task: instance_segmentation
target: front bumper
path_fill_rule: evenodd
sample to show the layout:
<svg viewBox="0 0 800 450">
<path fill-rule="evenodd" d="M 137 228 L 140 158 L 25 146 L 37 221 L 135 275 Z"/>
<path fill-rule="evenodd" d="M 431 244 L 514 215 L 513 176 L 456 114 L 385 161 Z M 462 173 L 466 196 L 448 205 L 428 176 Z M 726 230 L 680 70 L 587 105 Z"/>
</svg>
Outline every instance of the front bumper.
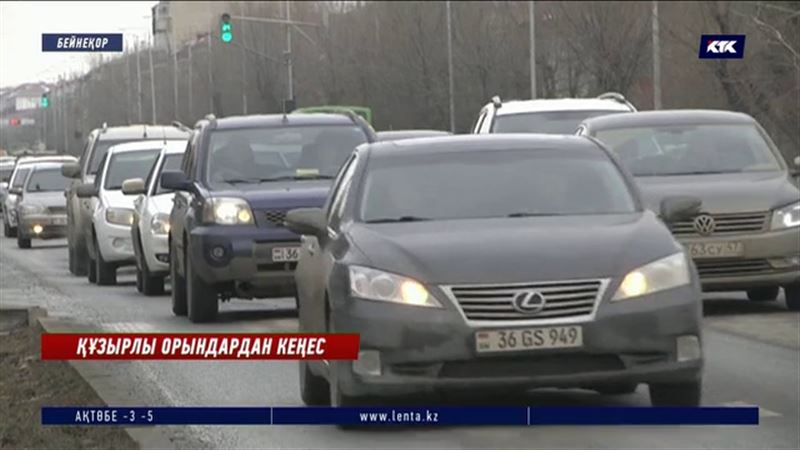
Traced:
<svg viewBox="0 0 800 450">
<path fill-rule="evenodd" d="M 106 262 L 113 262 L 119 265 L 124 265 L 135 264 L 135 256 L 132 244 L 130 226 L 115 225 L 104 222 L 95 226 L 99 248 L 97 249 L 100 253 Z"/>
<path fill-rule="evenodd" d="M 141 235 L 142 248 L 143 256 L 147 262 L 147 267 L 152 274 L 167 274 L 169 271 L 169 244 L 167 235 L 155 235 L 147 231 Z"/>
<path fill-rule="evenodd" d="M 203 226 L 192 230 L 189 237 L 190 241 L 188 257 L 192 258 L 193 269 L 208 283 L 233 283 L 237 296 L 246 298 L 259 297 L 276 297 L 294 295 L 294 273 L 296 262 L 273 262 L 272 257 L 272 249 L 276 247 L 296 247 L 300 245 L 298 236 L 284 228 L 271 228 L 251 226 Z"/>
<path fill-rule="evenodd" d="M 794 228 L 757 234 L 717 236 L 702 238 L 678 238 L 682 244 L 700 243 L 741 242 L 744 249 L 742 256 L 731 258 L 695 258 L 703 289 L 707 291 L 720 291 L 741 290 L 762 286 L 779 286 L 800 282 L 800 229 Z"/>
<path fill-rule="evenodd" d="M 579 348 L 531 350 L 479 355 L 475 349 L 475 333 L 479 330 L 549 326 L 544 320 L 538 325 L 483 328 L 469 326 L 451 301 L 442 309 L 412 307 L 346 298 L 334 299 L 331 313 L 335 331 L 360 333 L 360 351 L 377 351 L 380 355 L 380 375 L 358 373 L 350 361 L 330 365 L 328 370 L 336 370 L 342 392 L 348 395 L 395 395 L 442 389 L 491 388 L 504 388 L 510 385 L 522 388 L 545 387 L 589 387 L 611 383 L 685 382 L 699 380 L 703 365 L 702 355 L 690 360 L 678 360 L 677 339 L 682 336 L 696 336 L 701 343 L 701 301 L 698 288 L 687 286 L 655 294 L 646 298 L 613 303 L 602 299 L 594 320 L 583 322 L 583 346 Z M 435 294 L 441 300 L 447 297 Z"/>
<path fill-rule="evenodd" d="M 20 237 L 32 239 L 49 239 L 66 237 L 67 233 L 67 218 L 65 214 L 59 215 L 26 215 L 21 218 L 18 225 L 18 233 Z"/>
</svg>

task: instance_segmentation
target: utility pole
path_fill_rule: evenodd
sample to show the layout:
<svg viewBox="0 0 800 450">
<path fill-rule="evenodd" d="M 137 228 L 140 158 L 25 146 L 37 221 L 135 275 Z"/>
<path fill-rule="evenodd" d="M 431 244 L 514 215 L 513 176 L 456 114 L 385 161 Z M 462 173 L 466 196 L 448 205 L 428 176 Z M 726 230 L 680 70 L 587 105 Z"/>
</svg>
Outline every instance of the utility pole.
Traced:
<svg viewBox="0 0 800 450">
<path fill-rule="evenodd" d="M 141 74 L 140 49 L 139 40 L 137 36 L 135 43 L 136 60 L 137 82 L 137 99 L 138 119 L 138 123 L 143 123 L 143 114 L 142 101 L 143 95 Z"/>
<path fill-rule="evenodd" d="M 247 107 L 247 88 L 246 65 L 246 53 L 243 47 L 241 50 L 241 65 L 242 99 L 242 105 L 243 115 L 247 115 L 248 108 Z M 244 17 L 243 3 L 245 2 L 240 1 L 238 2 L 240 15 Z M 243 30 L 244 26 L 241 26 L 242 30 L 239 34 L 243 34 Z"/>
<path fill-rule="evenodd" d="M 207 67 L 208 71 L 209 93 L 209 113 L 214 114 L 214 91 L 213 68 L 213 54 L 212 50 L 213 28 L 212 11 L 209 2 L 209 25 L 207 38 L 208 52 L 208 65 Z"/>
<path fill-rule="evenodd" d="M 68 139 L 68 127 L 67 123 L 68 117 L 68 109 L 66 91 L 64 95 L 62 110 L 63 124 L 63 147 L 65 153 L 69 154 Z M 66 88 L 67 78 L 65 73 L 64 78 L 65 83 L 64 87 Z"/>
<path fill-rule="evenodd" d="M 287 0 L 285 1 L 286 13 L 286 29 L 287 49 L 286 54 L 287 76 L 287 89 L 288 101 L 294 104 L 293 77 L 292 51 L 291 34 L 291 13 L 290 2 Z"/>
<path fill-rule="evenodd" d="M 445 1 L 446 11 L 446 18 L 447 40 L 448 62 L 449 86 L 449 115 L 450 129 L 451 133 L 455 133 L 455 122 L 454 99 L 453 61 L 452 48 L 451 1 Z"/>
<path fill-rule="evenodd" d="M 188 120 L 191 122 L 193 121 L 192 94 L 192 79 L 193 75 L 192 66 L 192 48 L 195 41 L 192 41 L 188 48 L 188 78 L 187 82 L 188 86 L 187 97 Z"/>
<path fill-rule="evenodd" d="M 151 95 L 152 117 L 152 121 L 153 125 L 157 124 L 156 102 L 155 91 L 155 75 L 153 63 L 153 54 L 152 56 L 153 43 L 151 39 L 148 48 L 149 57 L 150 75 Z"/>
<path fill-rule="evenodd" d="M 179 105 L 178 82 L 178 60 L 177 55 L 178 51 L 176 39 L 173 34 L 171 41 L 172 58 L 173 66 L 173 105 L 174 103 L 173 111 L 173 118 L 176 120 L 180 120 L 179 115 Z"/>
<path fill-rule="evenodd" d="M 126 123 L 129 124 L 131 123 L 131 113 L 130 111 L 132 103 L 131 100 L 131 74 L 130 53 L 126 50 L 125 54 L 126 64 L 126 74 L 125 78 L 126 88 L 126 95 L 127 99 L 126 106 Z M 130 48 L 128 45 L 128 49 Z"/>
<path fill-rule="evenodd" d="M 530 56 L 530 75 L 531 95 L 531 99 L 537 99 L 536 73 L 535 40 L 535 8 L 534 1 L 529 1 L 529 29 L 530 37 L 529 35 L 530 42 L 529 46 Z"/>
<path fill-rule="evenodd" d="M 661 109 L 662 105 L 661 98 L 661 69 L 659 31 L 659 23 L 658 2 L 654 0 L 652 2 L 652 15 L 651 19 L 652 23 L 652 39 L 653 63 L 654 109 L 657 110 Z"/>
</svg>

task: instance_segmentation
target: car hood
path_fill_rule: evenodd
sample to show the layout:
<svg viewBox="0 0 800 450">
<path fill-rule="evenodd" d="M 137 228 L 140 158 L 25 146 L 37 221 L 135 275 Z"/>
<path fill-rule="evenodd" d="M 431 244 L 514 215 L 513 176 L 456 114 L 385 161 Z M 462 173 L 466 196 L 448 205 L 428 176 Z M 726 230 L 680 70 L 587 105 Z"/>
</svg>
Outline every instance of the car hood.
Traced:
<svg viewBox="0 0 800 450">
<path fill-rule="evenodd" d="M 346 231 L 354 244 L 365 256 L 365 263 L 372 267 L 413 277 L 432 284 L 494 283 L 574 279 L 620 277 L 633 268 L 681 250 L 662 222 L 650 210 L 645 212 L 625 215 L 479 219 L 383 224 L 352 224 Z"/>
<path fill-rule="evenodd" d="M 53 191 L 49 192 L 26 192 L 22 198 L 23 199 L 22 203 L 27 204 L 38 204 L 47 207 L 66 207 L 66 200 L 64 196 L 64 191 Z"/>
<path fill-rule="evenodd" d="M 134 209 L 134 202 L 137 197 L 136 195 L 124 195 L 121 190 L 106 190 L 101 193 L 104 206 L 106 207 L 123 208 L 127 208 Z"/>
<path fill-rule="evenodd" d="M 637 177 L 636 179 L 648 208 L 658 212 L 661 200 L 667 196 L 684 195 L 696 197 L 703 201 L 702 210 L 707 212 L 724 213 L 766 211 L 800 200 L 800 190 L 791 183 L 785 172 L 765 172 L 672 176 Z"/>
<path fill-rule="evenodd" d="M 235 197 L 244 198 L 253 209 L 287 209 L 309 207 L 321 207 L 325 202 L 331 186 L 331 180 L 300 180 L 296 181 L 269 182 L 258 184 L 246 184 L 238 185 L 231 189 L 213 191 L 213 197 Z"/>
</svg>

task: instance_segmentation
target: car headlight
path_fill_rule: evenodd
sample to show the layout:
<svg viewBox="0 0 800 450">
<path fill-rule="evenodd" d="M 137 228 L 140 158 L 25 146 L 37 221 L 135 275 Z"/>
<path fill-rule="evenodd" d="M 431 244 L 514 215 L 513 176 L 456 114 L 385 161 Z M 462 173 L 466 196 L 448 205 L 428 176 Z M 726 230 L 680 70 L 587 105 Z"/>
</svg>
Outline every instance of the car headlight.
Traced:
<svg viewBox="0 0 800 450">
<path fill-rule="evenodd" d="M 25 215 L 40 214 L 45 212 L 45 208 L 43 205 L 35 204 L 21 204 L 20 207 L 20 214 Z"/>
<path fill-rule="evenodd" d="M 107 222 L 112 224 L 129 226 L 132 225 L 134 217 L 134 212 L 132 209 L 122 208 L 108 208 L 105 213 L 105 218 Z"/>
<path fill-rule="evenodd" d="M 771 229 L 782 229 L 800 226 L 800 202 L 797 202 L 778 209 L 773 212 L 771 224 Z"/>
<path fill-rule="evenodd" d="M 211 223 L 223 225 L 242 225 L 253 224 L 253 214 L 248 204 L 244 199 L 229 197 L 208 198 L 203 211 L 203 221 L 206 223 Z"/>
<path fill-rule="evenodd" d="M 369 268 L 358 266 L 350 266 L 349 270 L 351 295 L 364 299 L 391 302 L 414 306 L 435 307 L 441 307 L 440 303 L 432 296 L 422 284 L 415 280 L 405 277 Z"/>
<path fill-rule="evenodd" d="M 612 301 L 631 299 L 691 283 L 687 259 L 683 251 L 669 256 L 644 265 L 628 273 L 612 298 Z"/>
<path fill-rule="evenodd" d="M 163 213 L 159 213 L 152 217 L 150 224 L 150 228 L 152 233 L 156 235 L 167 235 L 170 229 L 170 225 L 169 221 L 170 217 L 169 214 Z"/>
</svg>

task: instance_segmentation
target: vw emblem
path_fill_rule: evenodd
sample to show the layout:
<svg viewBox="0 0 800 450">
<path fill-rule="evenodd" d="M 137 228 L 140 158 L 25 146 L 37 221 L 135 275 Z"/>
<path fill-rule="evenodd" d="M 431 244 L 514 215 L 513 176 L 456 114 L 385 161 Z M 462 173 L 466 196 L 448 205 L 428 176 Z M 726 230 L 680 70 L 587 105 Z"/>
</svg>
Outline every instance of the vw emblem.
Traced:
<svg viewBox="0 0 800 450">
<path fill-rule="evenodd" d="M 536 314 L 543 310 L 546 304 L 546 299 L 539 291 L 523 291 L 516 294 L 513 299 L 512 302 L 513 307 L 522 314 L 531 315 Z"/>
<path fill-rule="evenodd" d="M 716 224 L 714 219 L 711 215 L 707 214 L 701 214 L 696 217 L 693 221 L 693 226 L 696 231 L 701 235 L 707 236 L 712 234 L 715 230 Z"/>
</svg>

